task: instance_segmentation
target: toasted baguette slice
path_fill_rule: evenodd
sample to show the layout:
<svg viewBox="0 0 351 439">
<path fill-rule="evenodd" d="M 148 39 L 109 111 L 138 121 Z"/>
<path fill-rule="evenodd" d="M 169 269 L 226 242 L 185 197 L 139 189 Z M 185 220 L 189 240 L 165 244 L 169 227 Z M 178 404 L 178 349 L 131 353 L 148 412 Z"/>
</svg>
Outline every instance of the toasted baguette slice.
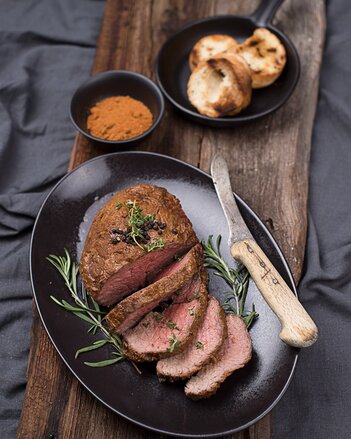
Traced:
<svg viewBox="0 0 351 439">
<path fill-rule="evenodd" d="M 252 91 L 250 69 L 242 57 L 234 52 L 223 52 L 212 57 L 200 63 L 192 73 L 188 82 L 188 96 L 191 103 L 200 113 L 210 117 L 220 117 L 228 115 L 235 115 L 248 106 L 251 100 Z"/>
<path fill-rule="evenodd" d="M 206 36 L 200 39 L 194 46 L 190 54 L 189 59 L 189 64 L 191 71 L 195 69 L 200 62 L 204 61 L 213 56 L 219 53 L 226 51 L 231 48 L 233 49 L 238 47 L 238 44 L 235 39 L 227 35 L 221 35 L 212 35 Z"/>
<path fill-rule="evenodd" d="M 265 28 L 259 28 L 254 31 L 252 36 L 239 46 L 239 53 L 245 60 L 250 67 L 252 79 L 252 86 L 254 89 L 258 88 L 262 88 L 270 85 L 279 77 L 283 70 L 286 63 L 286 52 L 284 46 L 274 34 Z"/>
</svg>

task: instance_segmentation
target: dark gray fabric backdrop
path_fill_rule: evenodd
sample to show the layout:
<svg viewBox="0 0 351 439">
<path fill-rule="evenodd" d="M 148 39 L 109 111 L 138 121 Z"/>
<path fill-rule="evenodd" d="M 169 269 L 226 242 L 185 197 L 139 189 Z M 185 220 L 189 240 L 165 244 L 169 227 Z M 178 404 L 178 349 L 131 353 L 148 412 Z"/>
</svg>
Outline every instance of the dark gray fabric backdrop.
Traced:
<svg viewBox="0 0 351 439">
<path fill-rule="evenodd" d="M 302 352 L 294 379 L 285 396 L 274 411 L 275 431 L 274 439 L 347 439 L 351 438 L 351 367 L 350 363 L 351 309 L 351 122 L 351 26 L 351 3 L 347 0 L 329 0 L 327 4 L 327 29 L 324 56 L 320 81 L 320 92 L 313 136 L 310 170 L 309 227 L 305 271 L 299 290 L 300 297 L 314 318 L 321 334 L 317 344 Z"/>
<path fill-rule="evenodd" d="M 31 229 L 40 206 L 49 190 L 66 171 L 75 133 L 68 116 L 70 98 L 75 89 L 90 73 L 104 5 L 102 1 L 82 0 L 28 0 L 6 1 L 0 0 L 0 305 L 0 438 L 14 438 L 20 414 L 25 385 L 32 311 L 31 306 L 32 299 L 29 278 L 28 254 Z"/>
<path fill-rule="evenodd" d="M 38 210 L 48 191 L 65 172 L 75 134 L 68 117 L 69 100 L 75 88 L 89 75 L 103 10 L 103 2 L 95 0 L 19 0 L 15 2 L 0 0 L 0 258 L 0 365 L 1 375 L 0 408 L 0 438 L 13 438 L 17 427 L 25 386 L 25 374 L 28 356 L 31 319 L 31 292 L 29 278 L 28 256 L 30 233 Z M 300 288 L 300 296 L 320 327 L 320 340 L 315 346 L 301 353 L 295 377 L 285 396 L 274 411 L 274 439 L 328 439 L 332 437 L 343 439 L 351 438 L 351 424 L 349 409 L 351 405 L 349 351 L 349 336 L 351 308 L 351 194 L 350 187 L 351 151 L 349 139 L 351 132 L 351 59 L 350 55 L 351 29 L 351 9 L 347 0 L 332 0 L 327 5 L 327 38 L 321 80 L 320 95 L 313 139 L 311 166 L 309 211 L 309 233 L 305 273 Z"/>
</svg>

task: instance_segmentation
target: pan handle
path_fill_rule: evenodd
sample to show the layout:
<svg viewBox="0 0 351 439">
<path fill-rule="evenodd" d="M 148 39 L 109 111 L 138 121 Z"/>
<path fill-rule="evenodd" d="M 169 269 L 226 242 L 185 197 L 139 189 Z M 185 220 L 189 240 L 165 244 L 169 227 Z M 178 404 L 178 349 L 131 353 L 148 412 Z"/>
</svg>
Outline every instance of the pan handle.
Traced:
<svg viewBox="0 0 351 439">
<path fill-rule="evenodd" d="M 284 0 L 262 0 L 258 7 L 251 16 L 252 20 L 259 26 L 263 27 L 271 23 L 274 17 L 277 10 L 280 6 Z"/>
</svg>

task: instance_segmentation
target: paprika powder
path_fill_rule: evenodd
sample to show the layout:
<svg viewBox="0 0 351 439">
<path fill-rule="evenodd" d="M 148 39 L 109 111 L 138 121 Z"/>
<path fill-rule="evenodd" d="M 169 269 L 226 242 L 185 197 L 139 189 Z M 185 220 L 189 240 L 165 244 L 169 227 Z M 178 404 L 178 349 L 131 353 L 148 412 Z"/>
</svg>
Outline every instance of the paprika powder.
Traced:
<svg viewBox="0 0 351 439">
<path fill-rule="evenodd" d="M 87 127 L 90 133 L 95 137 L 107 140 L 126 140 L 137 136 L 145 132 L 151 127 L 153 118 L 152 114 L 146 105 L 140 101 L 128 96 L 113 96 L 104 99 L 94 105 L 90 110 L 87 121 Z"/>
</svg>

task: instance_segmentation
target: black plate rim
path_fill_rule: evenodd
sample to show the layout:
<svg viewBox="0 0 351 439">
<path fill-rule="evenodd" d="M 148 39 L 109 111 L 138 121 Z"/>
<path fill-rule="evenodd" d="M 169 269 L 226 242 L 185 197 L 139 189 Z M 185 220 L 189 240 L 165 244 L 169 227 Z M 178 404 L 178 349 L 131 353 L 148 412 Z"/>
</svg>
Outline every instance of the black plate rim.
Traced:
<svg viewBox="0 0 351 439">
<path fill-rule="evenodd" d="M 172 437 L 202 439 L 209 438 L 217 438 L 236 433 L 245 429 L 256 423 L 270 412 L 280 400 L 286 391 L 291 381 L 294 374 L 299 355 L 299 349 L 295 349 L 295 358 L 288 378 L 283 388 L 273 403 L 264 411 L 251 421 L 237 428 L 213 434 L 190 434 L 174 433 L 147 425 L 141 422 L 135 420 L 125 415 L 108 404 L 93 392 L 86 383 L 83 382 L 70 366 L 58 348 L 51 335 L 46 325 L 38 303 L 35 291 L 32 268 L 32 257 L 33 243 L 35 239 L 35 233 L 40 216 L 46 204 L 59 185 L 78 169 L 97 160 L 102 160 L 112 156 L 120 156 L 130 154 L 137 156 L 145 155 L 165 158 L 190 168 L 211 179 L 210 174 L 182 160 L 163 154 L 153 152 L 141 151 L 123 151 L 110 153 L 98 156 L 81 164 L 63 176 L 50 191 L 44 200 L 39 210 L 34 224 L 30 243 L 29 258 L 30 278 L 32 291 L 38 313 L 47 334 L 56 351 L 75 378 L 82 384 L 84 388 L 105 406 L 121 417 L 134 424 L 147 430 Z M 298 297 L 298 295 L 294 279 L 288 264 L 278 244 L 265 225 L 247 203 L 233 191 L 236 198 L 240 200 L 259 224 L 264 228 L 272 242 L 273 242 L 286 270 L 293 287 L 294 294 Z"/>
<path fill-rule="evenodd" d="M 197 112 L 184 107 L 171 97 L 164 87 L 159 74 L 159 61 L 166 44 L 177 37 L 183 32 L 193 26 L 208 21 L 215 21 L 216 19 L 227 18 L 249 20 L 257 27 L 258 25 L 252 16 L 239 16 L 231 14 L 223 15 L 225 14 L 207 17 L 189 22 L 174 33 L 164 42 L 159 51 L 155 63 L 155 72 L 157 84 L 168 101 L 179 110 L 191 118 L 200 120 L 202 123 L 212 125 L 216 124 L 222 128 L 257 120 L 270 114 L 276 111 L 284 105 L 293 93 L 299 80 L 301 72 L 300 58 L 296 48 L 289 37 L 274 26 L 269 23 L 265 24 L 265 28 L 272 30 L 282 38 L 283 40 L 288 42 L 294 54 L 296 61 L 297 73 L 295 78 L 291 85 L 290 89 L 285 98 L 280 102 L 269 109 L 251 116 L 241 116 L 212 118 L 201 114 Z"/>
</svg>

